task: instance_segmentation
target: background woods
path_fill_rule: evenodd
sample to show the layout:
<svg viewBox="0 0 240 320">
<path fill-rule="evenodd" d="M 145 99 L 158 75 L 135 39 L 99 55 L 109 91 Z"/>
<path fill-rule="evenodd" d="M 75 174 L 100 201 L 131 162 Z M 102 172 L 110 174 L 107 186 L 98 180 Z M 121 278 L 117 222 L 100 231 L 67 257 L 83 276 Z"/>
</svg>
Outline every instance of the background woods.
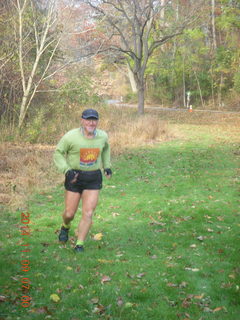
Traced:
<svg viewBox="0 0 240 320">
<path fill-rule="evenodd" d="M 77 103 L 88 105 L 99 103 L 103 98 L 114 99 L 121 97 L 124 101 L 137 102 L 139 113 L 144 113 L 144 103 L 153 103 L 165 106 L 186 107 L 189 99 L 194 107 L 237 110 L 239 106 L 240 80 L 239 60 L 240 54 L 239 21 L 240 1 L 215 0 L 195 1 L 188 0 L 128 1 L 72 1 L 6 0 L 1 2 L 0 13 L 1 44 L 0 51 L 0 109 L 1 123 L 16 128 L 34 122 L 41 125 L 45 117 L 53 117 Z"/>
</svg>

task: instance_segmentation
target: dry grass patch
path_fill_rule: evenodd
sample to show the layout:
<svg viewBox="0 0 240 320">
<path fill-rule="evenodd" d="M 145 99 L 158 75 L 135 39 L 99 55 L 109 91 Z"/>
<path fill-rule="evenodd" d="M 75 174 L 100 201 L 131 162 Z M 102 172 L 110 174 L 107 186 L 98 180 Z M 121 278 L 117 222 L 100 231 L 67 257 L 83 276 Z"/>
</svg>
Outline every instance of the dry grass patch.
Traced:
<svg viewBox="0 0 240 320">
<path fill-rule="evenodd" d="M 128 148 L 144 146 L 145 145 L 150 145 L 159 142 L 170 140 L 175 138 L 178 134 L 177 130 L 168 125 L 168 120 L 161 120 L 159 116 L 154 116 L 150 114 L 146 114 L 143 116 L 138 116 L 132 109 L 115 107 L 111 107 L 111 109 L 105 110 L 107 109 L 100 110 L 101 117 L 99 126 L 103 129 L 107 131 L 110 139 L 111 147 L 113 154 L 117 154 Z"/>
<path fill-rule="evenodd" d="M 151 145 L 158 142 L 165 141 L 172 139 L 176 136 L 173 131 L 169 127 L 166 121 L 162 121 L 155 117 L 147 115 L 147 116 L 134 119 L 130 121 L 123 121 L 119 124 L 118 124 L 117 128 L 110 133 L 110 140 L 112 149 L 114 153 L 121 151 L 127 148 L 144 146 L 145 145 Z"/>
<path fill-rule="evenodd" d="M 1 185 L 0 194 L 0 204 L 5 205 L 7 204 L 11 209 L 22 208 L 25 204 L 31 193 L 51 187 L 53 179 L 57 179 L 56 173 L 52 167 L 52 156 L 54 147 L 41 145 L 17 144 L 3 143 L 0 146 L 0 159 L 1 157 L 0 166 Z"/>
</svg>

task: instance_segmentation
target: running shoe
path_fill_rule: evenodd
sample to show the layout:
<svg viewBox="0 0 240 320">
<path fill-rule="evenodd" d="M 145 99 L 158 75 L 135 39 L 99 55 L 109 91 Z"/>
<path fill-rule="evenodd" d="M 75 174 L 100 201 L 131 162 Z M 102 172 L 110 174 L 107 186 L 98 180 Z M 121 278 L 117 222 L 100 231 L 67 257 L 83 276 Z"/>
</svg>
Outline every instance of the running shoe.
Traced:
<svg viewBox="0 0 240 320">
<path fill-rule="evenodd" d="M 74 249 L 75 252 L 78 253 L 83 252 L 84 251 L 84 247 L 81 245 L 76 245 Z"/>
<path fill-rule="evenodd" d="M 66 228 L 62 226 L 59 234 L 59 241 L 64 243 L 68 241 L 68 236 L 69 228 Z"/>
</svg>

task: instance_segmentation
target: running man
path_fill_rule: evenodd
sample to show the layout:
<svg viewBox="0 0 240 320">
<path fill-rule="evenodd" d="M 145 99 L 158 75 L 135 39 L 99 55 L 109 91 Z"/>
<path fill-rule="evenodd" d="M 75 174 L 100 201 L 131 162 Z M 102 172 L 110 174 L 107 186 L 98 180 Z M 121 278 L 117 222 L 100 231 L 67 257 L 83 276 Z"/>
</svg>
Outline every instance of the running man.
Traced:
<svg viewBox="0 0 240 320">
<path fill-rule="evenodd" d="M 57 145 L 54 155 L 54 160 L 55 164 L 60 171 L 65 174 L 65 209 L 63 215 L 63 223 L 59 235 L 59 241 L 65 244 L 68 240 L 68 235 L 70 228 L 71 221 L 73 220 L 78 208 L 80 200 L 82 200 L 82 216 L 79 223 L 77 240 L 75 248 L 75 252 L 84 252 L 84 242 L 90 229 L 94 212 L 98 202 L 100 189 L 102 188 L 102 167 L 106 177 L 110 178 L 112 175 L 110 159 L 110 147 L 108 141 L 108 137 L 106 132 L 97 128 L 99 117 L 98 111 L 92 109 L 87 109 L 82 112 L 81 127 L 73 129 L 68 132 L 62 137 Z"/>
</svg>

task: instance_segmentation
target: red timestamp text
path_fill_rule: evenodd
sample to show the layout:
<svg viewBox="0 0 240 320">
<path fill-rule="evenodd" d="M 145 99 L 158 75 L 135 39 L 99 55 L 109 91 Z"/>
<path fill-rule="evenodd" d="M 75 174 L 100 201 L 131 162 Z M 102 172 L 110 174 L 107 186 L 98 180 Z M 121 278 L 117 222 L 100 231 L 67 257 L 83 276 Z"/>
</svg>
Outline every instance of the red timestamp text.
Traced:
<svg viewBox="0 0 240 320">
<path fill-rule="evenodd" d="M 21 306 L 25 308 L 26 308 L 30 307 L 31 303 L 31 298 L 29 294 L 29 292 L 31 288 L 31 281 L 29 278 L 27 273 L 30 271 L 30 261 L 28 253 L 30 252 L 29 237 L 31 234 L 30 226 L 29 225 L 31 221 L 30 220 L 30 213 L 23 213 L 22 211 L 21 216 L 21 221 L 20 232 L 22 237 L 21 246 L 22 247 L 21 254 L 22 252 L 21 259 L 21 270 L 24 274 L 21 279 L 21 288 L 22 292 L 21 301 Z"/>
</svg>

